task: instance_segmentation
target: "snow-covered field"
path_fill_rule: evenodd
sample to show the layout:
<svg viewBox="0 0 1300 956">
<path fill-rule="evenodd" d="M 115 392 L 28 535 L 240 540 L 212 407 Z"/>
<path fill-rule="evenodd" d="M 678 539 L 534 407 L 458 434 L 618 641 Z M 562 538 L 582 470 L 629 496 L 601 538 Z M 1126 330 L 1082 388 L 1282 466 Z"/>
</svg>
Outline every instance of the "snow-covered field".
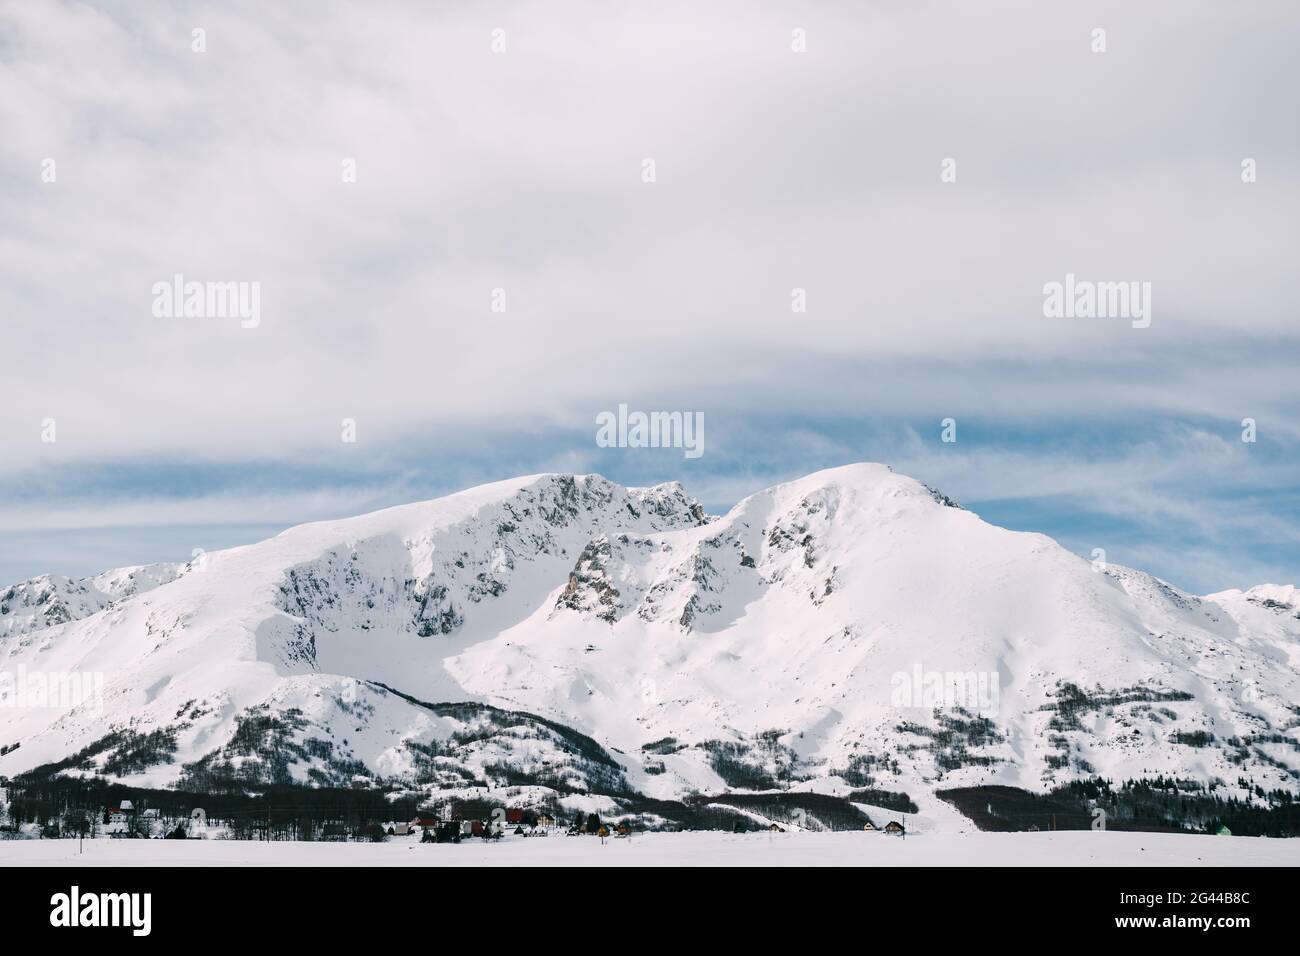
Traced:
<svg viewBox="0 0 1300 956">
<path fill-rule="evenodd" d="M 1300 840 L 1167 834 L 1074 831 L 1032 833 L 939 833 L 902 839 L 881 834 L 843 832 L 819 834 L 765 833 L 739 835 L 715 832 L 641 834 L 628 840 L 581 837 L 518 838 L 492 843 L 472 839 L 455 846 L 411 843 L 266 843 L 239 841 L 87 840 L 80 855 L 77 840 L 0 841 L 0 866 L 121 866 L 144 865 L 215 866 L 532 866 L 770 866 L 969 866 L 1300 866 Z"/>
</svg>

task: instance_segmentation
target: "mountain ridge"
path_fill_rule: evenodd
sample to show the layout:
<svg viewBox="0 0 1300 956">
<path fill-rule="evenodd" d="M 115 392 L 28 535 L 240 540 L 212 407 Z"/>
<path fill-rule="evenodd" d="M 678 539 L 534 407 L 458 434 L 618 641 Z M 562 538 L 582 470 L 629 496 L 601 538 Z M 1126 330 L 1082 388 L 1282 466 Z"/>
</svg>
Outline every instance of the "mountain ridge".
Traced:
<svg viewBox="0 0 1300 956">
<path fill-rule="evenodd" d="M 931 796 L 945 787 L 1006 784 L 1037 792 L 1099 774 L 1121 779 L 1178 776 L 1252 800 L 1257 787 L 1295 792 L 1300 778 L 1300 621 L 1293 587 L 1268 585 L 1200 597 L 1132 568 L 1093 566 L 1044 535 L 996 528 L 929 486 L 871 462 L 822 471 L 751 494 L 723 515 L 709 515 L 677 482 L 627 489 L 597 475 L 534 474 L 364 515 L 297 526 L 262 542 L 201 556 L 186 564 L 126 568 L 82 580 L 43 576 L 0 591 L 0 671 L 103 674 L 102 706 L 0 708 L 0 774 L 15 776 L 62 764 L 59 773 L 95 773 L 148 786 L 260 786 L 269 782 L 398 786 L 438 796 L 531 780 L 524 796 L 590 801 L 614 791 L 673 801 L 698 793 L 784 789 L 839 793 L 867 787 L 908 793 L 946 825 Z M 589 738 L 621 765 L 613 777 L 594 751 L 584 753 L 566 732 Z M 441 716 L 413 702 L 457 702 Z"/>
</svg>

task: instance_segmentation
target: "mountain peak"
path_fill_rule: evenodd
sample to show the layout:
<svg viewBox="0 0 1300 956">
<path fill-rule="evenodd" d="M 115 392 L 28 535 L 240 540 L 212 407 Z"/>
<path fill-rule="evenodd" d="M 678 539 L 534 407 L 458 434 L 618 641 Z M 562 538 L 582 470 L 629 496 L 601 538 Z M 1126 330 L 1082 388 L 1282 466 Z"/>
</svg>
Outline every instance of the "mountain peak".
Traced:
<svg viewBox="0 0 1300 956">
<path fill-rule="evenodd" d="M 793 480 L 777 484 L 742 501 L 733 511 L 788 513 L 799 512 L 823 513 L 828 520 L 843 512 L 853 515 L 846 526 L 897 519 L 910 514 L 921 515 L 940 505 L 961 510 L 956 502 L 922 482 L 896 472 L 884 463 L 860 462 L 814 472 Z"/>
</svg>

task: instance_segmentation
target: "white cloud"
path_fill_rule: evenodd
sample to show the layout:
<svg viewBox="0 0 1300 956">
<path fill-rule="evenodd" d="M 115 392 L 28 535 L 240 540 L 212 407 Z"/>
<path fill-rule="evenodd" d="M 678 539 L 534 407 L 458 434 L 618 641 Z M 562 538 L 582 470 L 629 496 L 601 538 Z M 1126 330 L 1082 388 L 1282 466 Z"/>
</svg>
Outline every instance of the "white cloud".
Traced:
<svg viewBox="0 0 1300 956">
<path fill-rule="evenodd" d="M 6 8 L 0 42 L 4 128 L 0 306 L 7 318 L 2 432 L 8 467 L 113 454 L 312 455 L 333 445 L 339 417 L 355 416 L 376 446 L 415 430 L 530 418 L 574 428 L 620 391 L 690 392 L 704 384 L 756 412 L 792 393 L 825 405 L 858 375 L 851 363 L 946 358 L 965 370 L 946 382 L 913 383 L 891 401 L 915 409 L 934 389 L 987 406 L 1051 403 L 1032 364 L 1086 358 L 1132 363 L 1135 374 L 1207 330 L 1290 335 L 1297 186 L 1279 171 L 1295 166 L 1295 83 L 1275 54 L 1300 25 L 1288 4 L 1260 5 L 1249 22 L 1113 4 L 1094 11 L 1111 25 L 1112 52 L 1087 53 L 1089 21 L 1033 4 L 801 8 L 671 5 L 633 10 L 578 3 L 555 9 L 303 5 L 290 15 L 239 2 L 228 6 L 37 5 Z M 1154 282 L 1156 316 L 1151 330 L 1043 320 L 1040 286 L 1065 272 Z M 264 323 L 256 331 L 218 320 L 156 320 L 149 313 L 151 283 L 174 275 L 262 282 Z M 1151 383 L 1144 404 L 1238 414 L 1222 398 L 1242 385 L 1215 381 L 1214 354 L 1200 352 L 1179 371 L 1203 380 L 1192 393 L 1170 377 Z M 790 383 L 790 372 L 835 357 L 835 378 Z M 1239 154 L 1260 156 L 1261 182 L 1238 183 Z M 60 422 L 58 453 L 34 440 L 44 417 Z M 981 362 L 1024 361 L 991 389 Z M 1221 77 L 1252 76 L 1248 87 L 1205 82 L 1207 60 Z M 788 50 L 794 23 L 809 29 L 809 53 Z M 789 313 L 791 287 L 808 289 L 808 315 Z M 939 183 L 939 160 L 958 158 L 958 183 Z M 39 161 L 58 159 L 58 183 L 38 182 Z M 639 182 L 639 161 L 656 157 L 659 182 Z M 189 52 L 191 26 L 207 29 L 207 53 Z M 507 29 L 508 53 L 490 53 L 492 27 Z M 489 293 L 506 287 L 509 311 L 489 312 Z M 342 158 L 357 159 L 358 183 L 340 182 Z M 1079 404 L 1087 393 L 1058 381 L 1061 399 Z M 1269 383 L 1294 404 L 1294 384 Z"/>
<path fill-rule="evenodd" d="M 1218 536 L 1267 520 L 1248 507 L 1216 512 L 1188 488 L 1198 477 L 1242 466 L 1233 431 L 1250 415 L 1272 450 L 1241 470 L 1250 488 L 1294 486 L 1278 446 L 1300 439 L 1295 221 L 1300 218 L 1300 149 L 1295 61 L 1300 14 L 1287 0 L 1252 4 L 1249 18 L 1176 2 L 1091 4 L 1086 11 L 1032 2 L 883 4 L 425 5 L 243 2 L 224 4 L 37 3 L 0 9 L 0 304 L 4 362 L 0 385 L 0 480 L 37 482 L 108 462 L 292 463 L 374 476 L 303 499 L 294 489 L 136 492 L 0 501 L 0 518 L 28 528 L 192 519 L 291 520 L 426 490 L 409 482 L 410 446 L 464 450 L 448 486 L 534 469 L 591 470 L 601 461 L 586 439 L 596 412 L 620 403 L 705 411 L 710 452 L 729 465 L 682 478 L 708 501 L 727 502 L 811 462 L 880 457 L 822 428 L 854 417 L 896 432 L 950 415 L 991 430 L 1063 424 L 1152 434 L 1150 449 L 1011 448 L 995 434 L 944 455 L 919 438 L 899 468 L 994 499 L 1059 497 L 1131 520 L 1169 520 Z M 1067 274 L 1153 283 L 1153 325 L 1044 319 L 1041 287 Z M 252 331 L 235 321 L 153 318 L 151 286 L 179 272 L 192 279 L 260 281 L 263 323 Z M 755 422 L 785 434 L 766 456 L 752 454 Z M 1257 159 L 1260 181 L 1245 186 L 1237 175 L 1243 156 Z M 1201 438 L 1170 439 L 1170 421 L 1194 421 Z M 1107 26 L 1110 51 L 1089 53 L 1090 29 Z M 808 313 L 790 313 L 793 287 L 807 289 Z M 358 443 L 339 442 L 342 418 L 357 420 Z M 807 29 L 808 53 L 789 50 L 793 27 Z M 957 159 L 957 183 L 939 182 L 943 158 Z M 640 182 L 640 162 L 656 159 L 658 182 Z M 193 27 L 207 30 L 207 52 L 190 52 Z M 494 27 L 506 29 L 508 52 L 491 53 Z M 44 158 L 57 160 L 57 182 L 39 181 Z M 341 182 L 342 160 L 356 159 L 357 183 Z M 508 311 L 490 311 L 494 288 L 507 290 Z M 58 442 L 40 442 L 44 419 L 57 421 Z M 506 447 L 521 434 L 536 435 L 536 449 Z"/>
</svg>

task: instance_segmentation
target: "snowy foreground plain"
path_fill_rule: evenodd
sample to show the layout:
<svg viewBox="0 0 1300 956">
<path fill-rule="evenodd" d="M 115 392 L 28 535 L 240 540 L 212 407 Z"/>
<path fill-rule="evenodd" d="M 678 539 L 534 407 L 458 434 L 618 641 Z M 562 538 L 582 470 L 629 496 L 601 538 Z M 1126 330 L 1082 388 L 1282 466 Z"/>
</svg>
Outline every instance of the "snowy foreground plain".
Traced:
<svg viewBox="0 0 1300 956">
<path fill-rule="evenodd" d="M 788 834 L 758 833 L 741 835 L 711 832 L 643 834 L 624 840 L 578 837 L 520 838 L 491 843 L 470 839 L 458 845 L 433 845 L 393 841 L 382 844 L 88 839 L 80 855 L 76 840 L 0 841 L 0 866 L 130 866 L 134 865 L 237 866 L 883 866 L 1300 866 L 1300 840 L 1167 834 L 1073 831 L 1049 833 L 942 833 L 900 838 L 868 833 Z"/>
</svg>

